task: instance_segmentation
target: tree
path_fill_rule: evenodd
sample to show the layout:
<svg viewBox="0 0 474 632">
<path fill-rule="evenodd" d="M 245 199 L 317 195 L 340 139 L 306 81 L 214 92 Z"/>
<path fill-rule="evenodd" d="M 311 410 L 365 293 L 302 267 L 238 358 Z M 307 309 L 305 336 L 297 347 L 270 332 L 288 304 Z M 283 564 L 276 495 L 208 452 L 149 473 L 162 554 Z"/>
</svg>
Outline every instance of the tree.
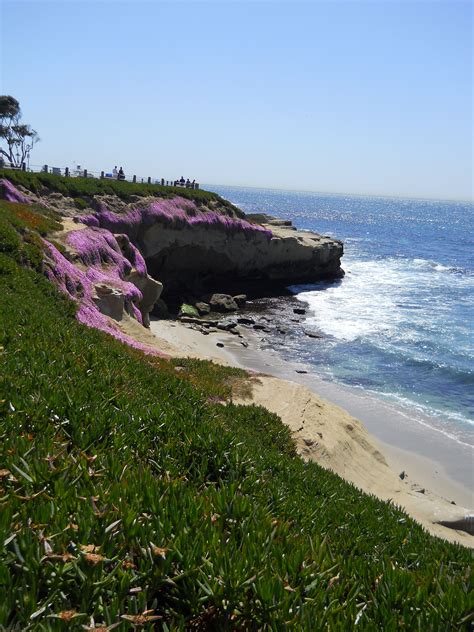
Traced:
<svg viewBox="0 0 474 632">
<path fill-rule="evenodd" d="M 6 142 L 6 149 L 0 147 L 0 157 L 5 156 L 12 165 L 19 167 L 24 163 L 34 145 L 40 140 L 36 131 L 27 124 L 20 123 L 21 115 L 20 103 L 14 97 L 7 95 L 0 95 L 0 141 Z"/>
</svg>

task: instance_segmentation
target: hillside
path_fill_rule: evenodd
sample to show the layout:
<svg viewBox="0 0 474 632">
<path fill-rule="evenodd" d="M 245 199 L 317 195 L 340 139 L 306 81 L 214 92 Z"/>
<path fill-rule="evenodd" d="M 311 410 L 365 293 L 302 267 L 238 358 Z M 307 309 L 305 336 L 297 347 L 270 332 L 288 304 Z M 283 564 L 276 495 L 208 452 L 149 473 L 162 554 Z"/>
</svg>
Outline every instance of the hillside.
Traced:
<svg viewBox="0 0 474 632">
<path fill-rule="evenodd" d="M 298 457 L 289 431 L 279 418 L 260 407 L 232 404 L 231 385 L 245 373 L 206 362 L 150 357 L 74 319 L 79 304 L 58 291 L 46 277 L 44 236 L 55 235 L 60 227 L 56 213 L 36 206 L 2 201 L 0 205 L 0 337 L 2 366 L 0 504 L 0 625 L 23 630 L 135 629 L 178 630 L 262 630 L 369 629 L 466 629 L 472 612 L 471 551 L 432 537 L 398 508 L 364 494 L 334 474 Z M 57 252 L 67 254 L 58 240 Z"/>
<path fill-rule="evenodd" d="M 208 292 L 241 293 L 263 295 L 275 289 L 281 290 L 290 283 L 340 278 L 343 274 L 341 263 L 343 247 L 340 241 L 314 233 L 302 232 L 266 217 L 263 225 L 214 193 L 198 190 L 80 178 L 64 178 L 44 174 L 0 172 L 0 182 L 10 182 L 5 193 L 7 199 L 40 204 L 78 223 L 77 229 L 90 228 L 83 236 L 97 234 L 99 229 L 117 235 L 124 235 L 140 251 L 150 275 L 163 284 L 163 296 L 178 299 L 200 298 Z"/>
</svg>

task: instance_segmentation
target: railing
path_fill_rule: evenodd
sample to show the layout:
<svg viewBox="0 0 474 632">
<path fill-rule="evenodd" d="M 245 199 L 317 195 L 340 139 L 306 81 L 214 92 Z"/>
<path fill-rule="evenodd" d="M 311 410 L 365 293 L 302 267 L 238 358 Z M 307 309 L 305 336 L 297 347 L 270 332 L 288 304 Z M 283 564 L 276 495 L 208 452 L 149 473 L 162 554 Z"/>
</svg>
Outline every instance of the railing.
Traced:
<svg viewBox="0 0 474 632">
<path fill-rule="evenodd" d="M 150 184 L 195 189 L 199 189 L 199 183 L 190 181 L 157 179 L 149 176 L 143 177 L 134 175 L 128 176 L 110 173 L 102 171 L 97 172 L 84 169 L 79 166 L 73 169 L 66 167 L 53 167 L 46 165 L 27 165 L 24 162 L 20 167 L 0 160 L 0 168 L 4 168 L 9 169 L 40 173 L 49 173 L 55 175 L 67 177 L 77 177 L 124 181 L 135 183 Z"/>
</svg>

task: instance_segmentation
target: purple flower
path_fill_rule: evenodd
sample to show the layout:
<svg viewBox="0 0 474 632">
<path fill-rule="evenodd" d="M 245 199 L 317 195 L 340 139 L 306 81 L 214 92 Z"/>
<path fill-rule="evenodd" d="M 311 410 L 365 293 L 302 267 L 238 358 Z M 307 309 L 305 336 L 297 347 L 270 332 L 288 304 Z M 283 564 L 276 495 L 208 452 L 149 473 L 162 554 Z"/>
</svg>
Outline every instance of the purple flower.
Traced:
<svg viewBox="0 0 474 632">
<path fill-rule="evenodd" d="M 50 260 L 46 262 L 46 276 L 63 292 L 78 303 L 77 320 L 87 326 L 100 330 L 113 336 L 117 339 L 132 347 L 140 350 L 147 354 L 165 357 L 165 355 L 152 347 L 138 342 L 130 336 L 125 334 L 110 320 L 99 311 L 93 300 L 95 285 L 99 282 L 111 283 L 111 276 L 93 267 L 82 271 L 60 253 L 50 242 L 43 240 Z M 131 301 L 131 309 L 135 316 L 141 320 L 141 314 L 133 301 L 141 299 L 141 294 L 134 284 L 123 282 L 123 287 L 127 286 L 128 297 Z M 113 275 L 112 281 L 117 284 L 117 277 Z"/>
<path fill-rule="evenodd" d="M 0 179 L 0 190 L 3 198 L 10 202 L 22 203 L 26 204 L 30 202 L 29 198 L 20 192 L 9 180 L 5 179 Z"/>
<path fill-rule="evenodd" d="M 76 218 L 89 226 L 99 226 L 115 233 L 122 233 L 128 235 L 132 241 L 136 241 L 141 228 L 147 228 L 157 223 L 177 228 L 186 226 L 190 227 L 194 226 L 224 231 L 229 234 L 243 233 L 247 237 L 261 236 L 267 239 L 272 239 L 271 231 L 259 225 L 250 223 L 242 219 L 229 217 L 214 211 L 201 211 L 193 201 L 178 196 L 171 199 L 164 199 L 151 203 L 148 207 L 140 208 L 136 207 L 122 214 L 116 213 L 108 210 L 102 202 L 97 212 L 92 215 L 80 216 Z"/>
</svg>

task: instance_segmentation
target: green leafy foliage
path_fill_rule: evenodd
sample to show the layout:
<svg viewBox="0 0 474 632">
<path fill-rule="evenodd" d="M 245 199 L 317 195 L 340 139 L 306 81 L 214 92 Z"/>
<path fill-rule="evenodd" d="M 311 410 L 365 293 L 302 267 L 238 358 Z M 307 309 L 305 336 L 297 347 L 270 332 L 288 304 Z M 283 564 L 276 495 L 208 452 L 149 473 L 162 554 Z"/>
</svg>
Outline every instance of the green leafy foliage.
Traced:
<svg viewBox="0 0 474 632">
<path fill-rule="evenodd" d="M 131 201 L 134 196 L 150 196 L 172 198 L 178 195 L 194 201 L 199 204 L 217 203 L 231 215 L 243 216 L 243 213 L 229 202 L 215 193 L 200 189 L 193 190 L 180 187 L 174 187 L 140 183 L 133 183 L 108 179 L 100 179 L 77 177 L 63 177 L 45 173 L 36 173 L 7 170 L 0 170 L 0 178 L 6 178 L 15 185 L 20 185 L 33 192 L 39 194 L 45 191 L 51 191 L 58 192 L 65 196 L 75 198 L 76 204 L 79 199 L 105 194 L 114 194 L 127 202 Z"/>
<path fill-rule="evenodd" d="M 0 252 L 8 253 L 13 259 L 40 270 L 43 257 L 42 243 L 40 237 L 51 231 L 56 231 L 62 229 L 58 219 L 51 211 L 37 207 L 0 200 Z"/>
<path fill-rule="evenodd" d="M 325 630 L 376 630 L 454 630 L 467 626 L 472 606 L 471 552 L 432 537 L 396 507 L 367 495 L 330 472 L 297 458 L 289 430 L 278 417 L 257 406 L 236 406 L 229 402 L 232 381 L 243 377 L 243 371 L 194 360 L 169 361 L 147 357 L 100 332 L 82 326 L 72 317 L 75 309 L 38 271 L 19 264 L 24 235 L 14 222 L 1 235 L 0 270 L 0 359 L 2 376 L 0 402 L 0 627 L 25 630 L 82 630 L 91 624 L 118 625 L 117 630 Z"/>
<path fill-rule="evenodd" d="M 83 210 L 89 207 L 90 207 L 90 203 L 88 201 L 81 197 L 76 197 L 74 200 L 75 204 L 77 208 Z"/>
</svg>

